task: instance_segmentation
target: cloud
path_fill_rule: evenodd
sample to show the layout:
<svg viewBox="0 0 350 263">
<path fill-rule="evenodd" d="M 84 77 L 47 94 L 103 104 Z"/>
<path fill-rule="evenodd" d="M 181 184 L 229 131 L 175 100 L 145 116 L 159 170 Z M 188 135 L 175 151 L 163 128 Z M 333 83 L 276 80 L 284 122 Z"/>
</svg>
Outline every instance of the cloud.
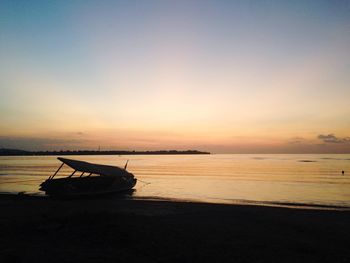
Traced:
<svg viewBox="0 0 350 263">
<path fill-rule="evenodd" d="M 291 138 L 288 142 L 290 144 L 304 144 L 309 143 L 309 141 L 302 137 L 295 137 Z"/>
<path fill-rule="evenodd" d="M 43 138 L 31 137 L 20 137 L 4 136 L 0 136 L 0 148 L 22 149 L 25 150 L 59 150 L 64 149 L 62 150 L 80 148 L 87 142 L 84 140 L 77 139 L 71 138 L 49 138 L 41 137 Z"/>
<path fill-rule="evenodd" d="M 337 137 L 333 134 L 330 134 L 326 135 L 320 134 L 319 136 L 318 134 L 318 139 L 319 139 L 326 143 L 330 143 L 345 144 L 349 144 L 350 142 L 350 137 L 342 137 L 344 138 Z"/>
</svg>

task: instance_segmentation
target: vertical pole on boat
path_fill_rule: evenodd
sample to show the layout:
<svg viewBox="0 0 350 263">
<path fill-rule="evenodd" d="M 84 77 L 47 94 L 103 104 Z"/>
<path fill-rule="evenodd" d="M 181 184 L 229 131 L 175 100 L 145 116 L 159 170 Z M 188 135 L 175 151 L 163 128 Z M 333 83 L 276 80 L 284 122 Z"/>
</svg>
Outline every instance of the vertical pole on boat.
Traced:
<svg viewBox="0 0 350 263">
<path fill-rule="evenodd" d="M 67 178 L 70 178 L 75 174 L 77 170 L 73 170 L 75 171 Z"/>
<path fill-rule="evenodd" d="M 54 177 L 59 171 L 62 167 L 63 167 L 64 163 L 62 163 L 55 173 L 51 176 L 50 175 L 49 180 L 54 178 Z"/>
</svg>

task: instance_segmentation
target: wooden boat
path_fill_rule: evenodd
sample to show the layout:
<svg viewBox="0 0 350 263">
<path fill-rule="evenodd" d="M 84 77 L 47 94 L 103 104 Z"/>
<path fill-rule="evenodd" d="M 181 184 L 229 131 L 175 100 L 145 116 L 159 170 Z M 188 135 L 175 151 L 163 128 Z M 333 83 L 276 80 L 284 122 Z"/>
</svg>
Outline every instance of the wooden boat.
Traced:
<svg viewBox="0 0 350 263">
<path fill-rule="evenodd" d="M 58 157 L 58 158 L 62 163 L 58 170 L 40 185 L 40 190 L 45 192 L 48 196 L 65 197 L 83 196 L 92 195 L 102 195 L 115 193 L 130 190 L 136 185 L 137 180 L 132 173 L 130 173 L 126 170 L 127 162 L 124 168 L 113 166 L 89 163 L 82 161 L 74 160 Z M 63 166 L 66 165 L 75 170 L 67 177 L 53 179 L 55 177 Z M 77 176 L 77 172 L 82 172 Z"/>
</svg>

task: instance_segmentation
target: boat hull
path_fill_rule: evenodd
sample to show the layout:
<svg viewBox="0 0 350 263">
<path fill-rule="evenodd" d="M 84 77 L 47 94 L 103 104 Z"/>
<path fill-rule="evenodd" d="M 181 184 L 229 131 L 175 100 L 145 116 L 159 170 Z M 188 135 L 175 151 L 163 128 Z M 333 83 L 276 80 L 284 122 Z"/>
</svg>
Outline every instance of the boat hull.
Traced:
<svg viewBox="0 0 350 263">
<path fill-rule="evenodd" d="M 108 176 L 91 176 L 93 177 L 73 178 L 69 178 L 49 179 L 44 182 L 40 185 L 40 190 L 43 191 L 48 195 L 54 197 L 70 197 L 91 196 L 106 195 L 110 194 L 121 193 L 130 190 L 135 186 L 137 182 L 137 178 L 129 178 L 127 179 L 122 177 Z"/>
</svg>

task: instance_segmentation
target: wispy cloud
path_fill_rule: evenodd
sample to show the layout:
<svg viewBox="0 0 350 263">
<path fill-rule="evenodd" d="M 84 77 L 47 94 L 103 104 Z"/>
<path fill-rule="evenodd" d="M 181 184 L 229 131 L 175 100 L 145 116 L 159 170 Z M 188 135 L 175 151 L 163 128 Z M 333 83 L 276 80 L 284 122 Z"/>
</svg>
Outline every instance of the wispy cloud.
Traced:
<svg viewBox="0 0 350 263">
<path fill-rule="evenodd" d="M 288 142 L 290 144 L 307 144 L 305 143 L 309 144 L 310 143 L 309 140 L 306 139 L 302 137 L 295 137 L 291 138 Z"/>
<path fill-rule="evenodd" d="M 337 137 L 333 134 L 330 134 L 326 135 L 320 134 L 319 136 L 318 134 L 318 139 L 319 139 L 326 143 L 330 143 L 345 144 L 349 144 L 350 142 L 350 137 L 346 137 L 340 138 L 342 137 Z"/>
<path fill-rule="evenodd" d="M 82 148 L 87 142 L 86 140 L 71 138 L 73 139 L 65 138 L 67 139 L 61 138 L 48 138 L 26 137 L 0 136 L 0 148 L 10 148 L 14 149 L 33 150 L 59 150 L 64 149 L 62 150 L 71 149 Z"/>
</svg>

